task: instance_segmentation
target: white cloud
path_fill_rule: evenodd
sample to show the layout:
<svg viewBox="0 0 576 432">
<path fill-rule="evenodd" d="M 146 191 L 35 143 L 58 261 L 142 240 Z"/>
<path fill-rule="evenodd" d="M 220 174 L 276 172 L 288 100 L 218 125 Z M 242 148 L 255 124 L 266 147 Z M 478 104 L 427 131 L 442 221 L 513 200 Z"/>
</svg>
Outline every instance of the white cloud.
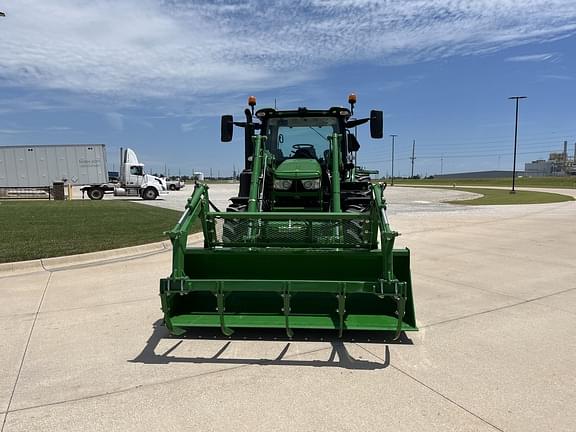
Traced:
<svg viewBox="0 0 576 432">
<path fill-rule="evenodd" d="M 540 54 L 526 55 L 514 56 L 506 58 L 506 61 L 519 62 L 538 62 L 545 61 L 557 58 L 557 55 L 553 53 L 544 53 Z"/>
<path fill-rule="evenodd" d="M 89 98 L 123 102 L 155 97 L 188 99 L 209 94 L 230 94 L 240 90 L 244 93 L 289 86 L 321 75 L 323 70 L 334 65 L 361 60 L 387 64 L 409 62 L 498 50 L 528 42 L 547 40 L 563 37 L 576 31 L 576 8 L 573 0 L 403 0 L 392 2 L 360 0 L 278 0 L 268 9 L 258 0 L 213 1 L 209 0 L 178 1 L 174 0 L 55 0 L 48 2 L 20 0 L 6 7 L 7 17 L 0 20 L 0 85 L 46 90 L 69 91 Z"/>
<path fill-rule="evenodd" d="M 72 128 L 67 126 L 51 126 L 46 128 L 47 131 L 56 131 L 54 132 L 68 131 L 72 130 Z"/>
</svg>

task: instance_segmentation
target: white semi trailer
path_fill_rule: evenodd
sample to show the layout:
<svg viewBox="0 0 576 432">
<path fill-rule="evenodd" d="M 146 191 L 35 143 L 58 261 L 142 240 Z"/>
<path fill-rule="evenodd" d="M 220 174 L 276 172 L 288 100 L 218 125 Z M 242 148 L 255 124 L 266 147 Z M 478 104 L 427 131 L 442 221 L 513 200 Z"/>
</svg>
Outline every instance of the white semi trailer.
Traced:
<svg viewBox="0 0 576 432">
<path fill-rule="evenodd" d="M 88 145 L 37 145 L 15 146 L 0 146 L 0 188 L 38 188 L 50 186 L 55 182 L 64 182 L 69 184 L 81 186 L 82 192 L 87 194 L 90 199 L 98 200 L 103 198 L 104 194 L 109 193 L 116 195 L 139 196 L 146 200 L 155 199 L 158 195 L 168 193 L 165 180 L 158 177 L 144 174 L 144 165 L 139 162 L 134 151 L 130 149 L 121 149 L 119 181 L 115 183 L 109 182 L 106 158 L 105 144 L 90 144 Z"/>
<path fill-rule="evenodd" d="M 15 188 L 29 188 L 50 186 L 55 182 L 64 182 L 77 185 L 107 182 L 106 153 L 104 144 L 91 144 L 89 145 L 34 145 L 0 146 L 0 187 Z"/>
<path fill-rule="evenodd" d="M 106 193 L 112 193 L 117 196 L 139 196 L 145 200 L 154 200 L 161 194 L 168 194 L 166 180 L 161 178 L 144 173 L 144 164 L 139 163 L 136 153 L 131 149 L 127 148 L 120 150 L 121 159 L 120 160 L 119 181 L 116 183 L 103 182 L 105 183 L 94 183 L 86 185 L 81 188 L 82 193 L 86 193 L 91 200 L 101 200 Z"/>
</svg>

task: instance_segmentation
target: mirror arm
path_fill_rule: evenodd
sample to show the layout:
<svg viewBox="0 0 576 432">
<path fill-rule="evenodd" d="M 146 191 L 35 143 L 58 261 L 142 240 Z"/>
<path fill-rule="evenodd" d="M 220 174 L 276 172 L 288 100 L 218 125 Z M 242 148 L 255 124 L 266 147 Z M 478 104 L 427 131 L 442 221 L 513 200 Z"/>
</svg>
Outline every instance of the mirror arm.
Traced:
<svg viewBox="0 0 576 432">
<path fill-rule="evenodd" d="M 348 122 L 346 122 L 346 127 L 349 128 L 355 127 L 366 123 L 371 119 L 369 118 L 364 118 L 360 119 L 352 120 Z"/>
</svg>

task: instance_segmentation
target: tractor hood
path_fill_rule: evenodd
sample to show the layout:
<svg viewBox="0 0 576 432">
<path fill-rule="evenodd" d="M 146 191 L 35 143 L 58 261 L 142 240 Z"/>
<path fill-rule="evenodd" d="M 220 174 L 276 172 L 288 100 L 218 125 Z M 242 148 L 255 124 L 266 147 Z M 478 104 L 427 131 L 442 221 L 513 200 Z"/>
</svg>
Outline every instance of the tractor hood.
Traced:
<svg viewBox="0 0 576 432">
<path fill-rule="evenodd" d="M 287 159 L 278 166 L 275 171 L 275 177 L 279 179 L 306 179 L 317 178 L 321 176 L 321 167 L 317 160 L 313 159 Z"/>
</svg>

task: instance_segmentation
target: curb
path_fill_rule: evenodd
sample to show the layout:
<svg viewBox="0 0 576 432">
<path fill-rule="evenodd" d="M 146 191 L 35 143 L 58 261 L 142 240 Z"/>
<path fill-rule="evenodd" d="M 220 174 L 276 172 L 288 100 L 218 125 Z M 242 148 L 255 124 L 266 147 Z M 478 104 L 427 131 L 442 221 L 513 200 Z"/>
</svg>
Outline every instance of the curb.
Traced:
<svg viewBox="0 0 576 432">
<path fill-rule="evenodd" d="M 8 263 L 4 263 L 0 264 L 0 277 L 4 277 L 13 276 L 45 271 L 50 272 L 63 270 L 74 267 L 94 265 L 137 258 L 170 251 L 172 247 L 169 240 L 159 242 L 122 248 L 81 254 Z M 189 236 L 187 241 L 196 243 L 204 238 L 201 232 Z"/>
</svg>

